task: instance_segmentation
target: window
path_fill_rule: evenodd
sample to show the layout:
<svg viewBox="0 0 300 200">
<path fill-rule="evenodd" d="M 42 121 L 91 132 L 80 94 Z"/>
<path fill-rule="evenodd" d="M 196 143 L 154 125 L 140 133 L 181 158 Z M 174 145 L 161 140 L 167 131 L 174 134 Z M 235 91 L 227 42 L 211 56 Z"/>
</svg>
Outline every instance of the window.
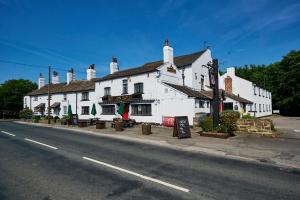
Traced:
<svg viewBox="0 0 300 200">
<path fill-rule="evenodd" d="M 265 112 L 265 105 L 263 103 L 263 112 Z"/>
<path fill-rule="evenodd" d="M 110 96 L 111 94 L 111 88 L 109 87 L 105 87 L 104 90 L 104 96 Z"/>
<path fill-rule="evenodd" d="M 132 113 L 130 114 L 134 115 L 145 116 L 150 116 L 151 114 L 151 104 L 134 104 L 130 107 L 132 107 Z"/>
<path fill-rule="evenodd" d="M 254 111 L 257 111 L 256 102 L 254 105 Z"/>
<path fill-rule="evenodd" d="M 204 75 L 201 75 L 201 90 L 204 90 Z"/>
<path fill-rule="evenodd" d="M 126 79 L 127 80 L 123 80 L 123 93 L 121 94 L 128 94 L 128 80 Z"/>
<path fill-rule="evenodd" d="M 259 97 L 260 95 L 261 97 L 260 88 L 258 88 L 259 93 Z"/>
<path fill-rule="evenodd" d="M 67 101 L 67 94 L 63 94 L 63 101 Z"/>
<path fill-rule="evenodd" d="M 33 100 L 34 101 L 38 101 L 38 97 L 36 95 Z"/>
<path fill-rule="evenodd" d="M 197 80 L 197 73 L 195 73 L 195 80 Z"/>
<path fill-rule="evenodd" d="M 82 106 L 81 110 L 81 114 L 84 115 L 89 115 L 89 106 Z"/>
<path fill-rule="evenodd" d="M 209 101 L 206 102 L 207 108 L 211 107 L 209 105 Z"/>
<path fill-rule="evenodd" d="M 199 101 L 199 108 L 204 108 L 204 101 L 200 100 Z"/>
<path fill-rule="evenodd" d="M 67 113 L 67 106 L 63 106 L 63 114 L 66 115 Z"/>
<path fill-rule="evenodd" d="M 80 100 L 85 101 L 89 101 L 89 92 L 82 92 L 82 99 Z"/>
<path fill-rule="evenodd" d="M 143 93 L 143 83 L 135 83 L 134 86 L 134 93 Z"/>
<path fill-rule="evenodd" d="M 259 104 L 259 112 L 261 112 L 261 104 Z"/>
<path fill-rule="evenodd" d="M 114 115 L 115 113 L 115 105 L 102 105 L 102 114 L 105 115 Z"/>
<path fill-rule="evenodd" d="M 256 85 L 253 85 L 254 96 L 255 94 L 256 96 Z"/>
<path fill-rule="evenodd" d="M 262 97 L 266 96 L 265 95 L 265 92 L 262 88 Z"/>
</svg>

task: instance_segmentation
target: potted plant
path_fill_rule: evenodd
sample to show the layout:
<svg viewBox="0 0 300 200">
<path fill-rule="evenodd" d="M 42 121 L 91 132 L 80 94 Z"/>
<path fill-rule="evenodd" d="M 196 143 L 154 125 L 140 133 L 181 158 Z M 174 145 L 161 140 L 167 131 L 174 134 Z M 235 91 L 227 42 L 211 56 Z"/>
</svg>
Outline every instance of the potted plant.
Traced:
<svg viewBox="0 0 300 200">
<path fill-rule="evenodd" d="M 124 123 L 122 119 L 116 119 L 115 122 L 115 130 L 118 131 L 123 131 L 124 130 L 123 125 Z"/>
<path fill-rule="evenodd" d="M 150 135 L 151 133 L 151 124 L 147 123 L 143 123 L 142 126 L 142 134 L 145 135 Z"/>
</svg>

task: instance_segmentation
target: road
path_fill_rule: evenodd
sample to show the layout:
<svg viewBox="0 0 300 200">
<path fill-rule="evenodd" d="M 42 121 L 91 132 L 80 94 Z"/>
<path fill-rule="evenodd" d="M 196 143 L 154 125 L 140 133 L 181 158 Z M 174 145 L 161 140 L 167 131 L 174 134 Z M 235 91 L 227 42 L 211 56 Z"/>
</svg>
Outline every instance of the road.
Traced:
<svg viewBox="0 0 300 200">
<path fill-rule="evenodd" d="M 58 200 L 65 199 L 188 199 L 300 199 L 300 174 L 298 170 L 284 169 L 257 163 L 228 159 L 204 154 L 173 150 L 161 147 L 78 133 L 71 131 L 17 124 L 9 122 L 0 122 L 0 199 Z"/>
<path fill-rule="evenodd" d="M 273 119 L 272 119 L 275 125 L 275 128 L 279 131 L 283 133 L 284 133 L 283 137 L 293 139 L 300 139 L 300 117 L 278 117 Z"/>
</svg>

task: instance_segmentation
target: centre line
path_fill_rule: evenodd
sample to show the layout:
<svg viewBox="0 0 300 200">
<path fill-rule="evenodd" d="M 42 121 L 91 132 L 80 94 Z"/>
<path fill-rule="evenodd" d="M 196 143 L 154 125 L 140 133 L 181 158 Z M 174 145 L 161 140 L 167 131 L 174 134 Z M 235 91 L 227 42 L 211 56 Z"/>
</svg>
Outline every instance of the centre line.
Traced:
<svg viewBox="0 0 300 200">
<path fill-rule="evenodd" d="M 16 136 L 16 135 L 9 133 L 5 131 L 1 131 L 2 133 L 12 136 Z"/>
<path fill-rule="evenodd" d="M 182 191 L 187 193 L 191 191 L 190 190 L 185 188 L 168 183 L 154 178 L 148 177 L 132 171 L 119 167 L 103 162 L 90 158 L 86 157 L 81 157 L 84 159 L 98 164 L 103 165 L 110 168 L 121 171 L 125 173 L 130 174 L 137 177 L 150 181 L 166 186 L 174 189 Z"/>
<path fill-rule="evenodd" d="M 42 143 L 37 141 L 26 138 L 24 140 L 34 143 L 44 146 L 57 150 L 58 148 L 53 146 Z"/>
</svg>

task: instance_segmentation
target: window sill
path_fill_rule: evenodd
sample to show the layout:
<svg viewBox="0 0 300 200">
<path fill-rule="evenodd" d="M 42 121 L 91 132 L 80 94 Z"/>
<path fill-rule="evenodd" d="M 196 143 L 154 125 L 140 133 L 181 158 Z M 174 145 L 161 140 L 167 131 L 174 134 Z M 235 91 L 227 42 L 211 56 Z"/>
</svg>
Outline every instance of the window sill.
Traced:
<svg viewBox="0 0 300 200">
<path fill-rule="evenodd" d="M 101 115 L 115 115 L 115 113 L 101 113 Z"/>
<path fill-rule="evenodd" d="M 131 116 L 152 116 L 152 114 L 147 114 L 149 115 L 145 114 L 143 115 L 135 114 L 131 114 Z"/>
<path fill-rule="evenodd" d="M 88 99 L 86 100 L 80 100 L 83 101 L 91 101 Z"/>
</svg>

